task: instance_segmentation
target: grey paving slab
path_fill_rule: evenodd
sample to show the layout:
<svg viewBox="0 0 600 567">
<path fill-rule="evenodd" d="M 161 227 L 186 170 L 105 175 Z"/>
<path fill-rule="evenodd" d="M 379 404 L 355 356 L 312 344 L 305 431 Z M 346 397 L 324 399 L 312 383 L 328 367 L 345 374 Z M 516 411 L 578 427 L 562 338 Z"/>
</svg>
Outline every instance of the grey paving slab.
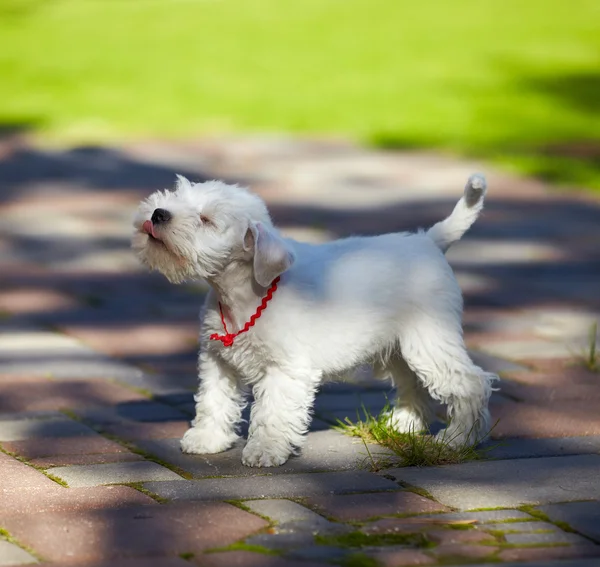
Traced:
<svg viewBox="0 0 600 567">
<path fill-rule="evenodd" d="M 162 497 L 173 500 L 199 500 L 210 501 L 214 500 L 272 498 L 294 498 L 330 494 L 346 494 L 356 492 L 364 492 L 397 490 L 398 486 L 395 482 L 365 471 L 351 471 L 279 475 L 273 476 L 268 475 L 268 469 L 263 469 L 266 476 L 258 476 L 234 478 L 219 478 L 171 482 L 146 482 L 144 487 Z M 263 471 L 255 470 L 255 474 Z"/>
<path fill-rule="evenodd" d="M 149 461 L 134 461 L 92 465 L 70 466 L 47 469 L 50 473 L 65 481 L 71 487 L 85 487 L 112 484 L 120 484 L 151 481 L 183 481 L 182 477 L 168 469 L 156 463 Z"/>
<path fill-rule="evenodd" d="M 26 551 L 14 544 L 0 538 L 0 566 L 24 565 L 37 564 L 38 560 Z"/>
<path fill-rule="evenodd" d="M 486 524 L 482 526 L 485 530 L 509 532 L 515 532 L 524 533 L 542 530 L 549 531 L 562 531 L 556 526 L 548 522 L 534 521 L 523 521 L 521 522 L 509 522 L 493 524 Z"/>
<path fill-rule="evenodd" d="M 443 504 L 463 510 L 491 507 L 515 507 L 525 504 L 542 504 L 596 498 L 600 498 L 600 455 L 583 455 L 577 456 L 554 457 L 531 459 L 517 459 L 502 461 L 473 462 L 464 464 L 422 469 L 412 467 L 386 470 L 384 474 L 428 490 L 434 498 Z"/>
<path fill-rule="evenodd" d="M 477 350 L 469 350 L 469 353 L 474 363 L 489 372 L 492 372 L 498 374 L 510 372 L 521 372 L 526 371 L 529 369 L 522 365 L 517 364 L 514 362 Z"/>
<path fill-rule="evenodd" d="M 589 540 L 577 534 L 560 531 L 551 531 L 553 532 L 535 533 L 527 533 L 505 534 L 506 543 L 518 545 L 532 545 L 543 544 L 550 545 L 554 544 L 585 545 L 594 545 Z"/>
<path fill-rule="evenodd" d="M 314 407 L 314 411 L 319 413 L 340 410 L 346 410 L 350 411 L 352 415 L 356 415 L 357 410 L 362 416 L 362 409 L 363 405 L 367 408 L 378 411 L 386 405 L 386 402 L 392 403 L 395 397 L 395 393 L 391 390 L 387 392 L 383 391 L 349 392 L 347 393 L 332 393 L 334 394 L 322 393 L 316 396 Z"/>
<path fill-rule="evenodd" d="M 475 520 L 479 523 L 484 524 L 508 520 L 519 520 L 526 522 L 534 520 L 534 517 L 522 511 L 514 509 L 500 509 L 498 510 L 491 510 L 467 512 L 455 512 L 442 514 L 426 515 L 421 517 L 439 519 L 441 523 L 448 522 L 470 520 Z"/>
<path fill-rule="evenodd" d="M 314 545 L 314 535 L 308 531 L 300 531 L 296 532 L 272 533 L 259 534 L 246 539 L 245 543 L 252 545 L 259 545 L 270 549 L 289 550 Z"/>
<path fill-rule="evenodd" d="M 494 459 L 511 459 L 533 457 L 543 457 L 586 454 L 600 454 L 600 436 L 583 436 L 579 437 L 551 438 L 533 439 L 521 438 L 515 439 L 505 439 L 499 442 L 491 442 L 489 451 L 486 452 L 486 457 Z"/>
<path fill-rule="evenodd" d="M 366 460 L 367 454 L 363 443 L 356 439 L 329 429 L 309 433 L 301 454 L 292 458 L 282 466 L 269 469 L 269 474 L 278 475 L 296 472 L 310 472 L 334 470 L 355 470 Z M 244 440 L 240 440 L 235 447 L 223 453 L 211 455 L 190 455 L 181 453 L 179 439 L 160 439 L 136 442 L 139 447 L 164 460 L 174 464 L 198 478 L 220 476 L 254 476 L 257 470 L 243 465 L 241 461 Z M 376 455 L 385 452 L 380 446 L 369 446 Z"/>
<path fill-rule="evenodd" d="M 118 423 L 124 421 L 153 422 L 189 420 L 189 416 L 183 413 L 175 408 L 168 405 L 150 401 L 137 401 L 122 403 L 110 407 L 104 406 L 94 406 L 82 408 L 74 408 L 73 410 L 78 416 L 86 421 L 99 425 Z"/>
<path fill-rule="evenodd" d="M 540 507 L 541 511 L 554 521 L 566 522 L 571 528 L 593 540 L 600 543 L 600 501 L 587 501 L 583 502 L 575 502 L 559 504 L 554 504 Z"/>
<path fill-rule="evenodd" d="M 6 420 L 0 421 L 0 441 L 16 441 L 39 438 L 56 437 L 97 436 L 98 434 L 90 428 L 79 422 L 62 417 L 64 418 Z"/>
<path fill-rule="evenodd" d="M 0 412 L 0 421 L 12 421 L 35 420 L 40 420 L 56 418 L 63 420 L 65 419 L 65 414 L 59 411 L 47 410 L 41 410 L 39 411 L 9 412 Z"/>
<path fill-rule="evenodd" d="M 133 376 L 141 375 L 142 371 L 135 367 L 96 355 L 90 356 L 63 356 L 39 357 L 35 359 L 14 360 L 0 359 L 0 373 L 9 374 L 51 377 L 58 380 L 65 379 L 110 378 L 122 381 L 126 381 Z"/>
<path fill-rule="evenodd" d="M 572 346 L 556 341 L 545 340 L 541 339 L 537 340 L 524 340 L 490 341 L 480 346 L 480 349 L 493 355 L 499 357 L 514 360 L 537 359 L 560 358 L 567 358 L 572 357 L 574 352 Z"/>
<path fill-rule="evenodd" d="M 268 499 L 266 500 L 248 500 L 244 502 L 244 505 L 253 511 L 274 521 L 280 525 L 295 522 L 305 522 L 312 525 L 319 526 L 327 526 L 332 523 L 322 516 L 307 508 L 293 501 L 284 499 Z"/>
</svg>

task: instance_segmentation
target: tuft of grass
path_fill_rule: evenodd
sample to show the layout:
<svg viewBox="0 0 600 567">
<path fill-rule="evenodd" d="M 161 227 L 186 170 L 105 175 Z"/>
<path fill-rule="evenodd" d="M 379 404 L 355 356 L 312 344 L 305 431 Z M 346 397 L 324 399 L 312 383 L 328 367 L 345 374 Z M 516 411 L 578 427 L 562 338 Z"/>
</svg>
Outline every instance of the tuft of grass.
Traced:
<svg viewBox="0 0 600 567">
<path fill-rule="evenodd" d="M 468 443 L 454 444 L 457 435 L 453 436 L 444 430 L 441 437 L 429 435 L 414 431 L 407 433 L 401 433 L 395 430 L 390 421 L 391 407 L 388 403 L 376 416 L 372 414 L 362 405 L 362 417 L 357 413 L 357 421 L 353 422 L 348 418 L 338 421 L 334 429 L 348 435 L 360 438 L 364 444 L 367 453 L 366 464 L 372 471 L 378 471 L 391 466 L 432 466 L 461 463 L 481 459 L 492 447 L 480 448 Z M 385 453 L 375 453 L 369 449 L 368 443 L 375 443 L 387 449 Z"/>
<path fill-rule="evenodd" d="M 194 558 L 195 556 L 196 555 L 192 552 L 184 552 L 179 554 L 179 557 L 185 560 L 190 560 Z"/>
<path fill-rule="evenodd" d="M 584 357 L 584 365 L 590 370 L 595 372 L 600 371 L 600 355 L 597 351 L 598 329 L 598 325 L 596 321 L 590 327 L 588 339 L 588 348 Z"/>
</svg>

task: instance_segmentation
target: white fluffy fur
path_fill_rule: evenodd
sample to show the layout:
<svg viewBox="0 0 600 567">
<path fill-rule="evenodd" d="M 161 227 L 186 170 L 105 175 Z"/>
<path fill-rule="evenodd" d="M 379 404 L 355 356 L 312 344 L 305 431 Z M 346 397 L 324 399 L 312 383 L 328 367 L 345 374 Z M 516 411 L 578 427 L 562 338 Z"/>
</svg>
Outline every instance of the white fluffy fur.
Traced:
<svg viewBox="0 0 600 567">
<path fill-rule="evenodd" d="M 391 377 L 399 394 L 389 420 L 400 431 L 424 430 L 432 418 L 431 399 L 447 404 L 450 424 L 444 435 L 456 443 L 481 441 L 489 429 L 488 401 L 495 375 L 483 371 L 470 360 L 462 340 L 462 295 L 443 251 L 460 238 L 476 219 L 483 206 L 485 178 L 472 175 L 452 215 L 426 232 L 348 238 L 316 246 L 282 238 L 273 226 L 264 202 L 244 189 L 215 181 L 194 184 L 179 176 L 175 191 L 156 192 L 141 204 L 136 217 L 132 245 L 141 261 L 151 269 L 161 271 L 172 283 L 202 277 L 212 286 L 201 314 L 200 387 L 196 398 L 196 416 L 180 445 L 186 453 L 216 453 L 228 449 L 238 438 L 237 429 L 249 390 L 253 395 L 248 440 L 242 455 L 244 465 L 265 467 L 281 465 L 301 447 L 310 422 L 315 393 L 323 381 L 341 378 L 363 363 L 372 363 L 377 378 Z M 239 336 L 231 348 L 209 338 L 212 333 L 223 333 L 218 304 L 222 303 L 230 333 L 238 331 L 256 310 L 270 283 L 278 275 L 282 275 L 279 287 L 261 318 L 250 331 Z M 167 223 L 154 225 L 154 239 L 143 228 L 156 208 L 167 209 L 173 216 Z"/>
</svg>

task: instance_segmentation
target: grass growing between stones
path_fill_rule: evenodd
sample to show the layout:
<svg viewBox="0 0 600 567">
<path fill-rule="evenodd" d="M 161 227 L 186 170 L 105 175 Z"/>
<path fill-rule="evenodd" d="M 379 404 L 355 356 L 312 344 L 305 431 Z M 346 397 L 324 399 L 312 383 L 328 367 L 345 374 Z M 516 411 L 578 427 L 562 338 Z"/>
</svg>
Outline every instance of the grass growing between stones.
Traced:
<svg viewBox="0 0 600 567">
<path fill-rule="evenodd" d="M 433 466 L 449 464 L 456 464 L 481 459 L 491 447 L 482 449 L 467 443 L 455 444 L 456 436 L 448 435 L 444 432 L 441 437 L 429 435 L 418 432 L 401 433 L 395 430 L 390 422 L 391 407 L 387 404 L 377 415 L 371 414 L 363 405 L 362 410 L 363 416 L 357 415 L 357 422 L 352 422 L 347 416 L 344 421 L 339 420 L 334 429 L 351 436 L 359 438 L 363 441 L 367 455 L 364 464 L 374 472 L 394 466 Z M 368 443 L 375 443 L 386 449 L 386 453 L 375 453 L 369 448 Z"/>
<path fill-rule="evenodd" d="M 425 548 L 434 547 L 434 544 L 428 540 L 425 534 L 419 533 L 412 533 L 368 534 L 358 531 L 348 533 L 327 535 L 316 535 L 315 542 L 320 545 L 325 545 L 343 548 L 352 548 L 375 547 L 396 545 L 400 545 L 421 548 Z"/>
<path fill-rule="evenodd" d="M 583 356 L 583 362 L 585 367 L 591 371 L 596 372 L 600 372 L 600 355 L 597 348 L 598 340 L 598 326 L 596 321 L 590 327 L 588 338 L 588 346 Z"/>
<path fill-rule="evenodd" d="M 3 539 L 10 543 L 19 547 L 24 550 L 35 558 L 41 562 L 43 560 L 42 557 L 33 550 L 27 546 L 21 543 L 15 538 L 6 530 L 0 527 L 0 539 Z M 12 563 L 0 563 L 0 564 L 4 565 L 8 565 Z M 4 558 L 0 557 L 0 561 Z"/>
<path fill-rule="evenodd" d="M 69 485 L 65 481 L 49 472 L 44 468 L 40 466 L 33 464 L 23 457 L 0 446 L 0 451 L 22 463 L 26 465 L 31 467 L 44 475 L 51 480 L 60 485 L 66 488 Z"/>
<path fill-rule="evenodd" d="M 205 552 L 208 553 L 217 553 L 231 551 L 246 551 L 255 553 L 259 553 L 265 555 L 271 555 L 276 556 L 281 554 L 281 552 L 277 550 L 272 549 L 259 545 L 252 544 L 248 544 L 243 542 L 237 542 L 228 546 L 210 549 Z"/>
</svg>

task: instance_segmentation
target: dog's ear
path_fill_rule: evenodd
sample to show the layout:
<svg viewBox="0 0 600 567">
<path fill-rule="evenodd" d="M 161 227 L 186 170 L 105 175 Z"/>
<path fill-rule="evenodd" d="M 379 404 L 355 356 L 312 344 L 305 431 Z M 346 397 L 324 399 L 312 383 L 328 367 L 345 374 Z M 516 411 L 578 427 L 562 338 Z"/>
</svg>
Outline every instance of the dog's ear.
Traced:
<svg viewBox="0 0 600 567">
<path fill-rule="evenodd" d="M 291 267 L 295 259 L 293 252 L 282 238 L 273 230 L 259 222 L 255 223 L 251 222 L 246 232 L 244 239 L 244 250 L 249 251 L 253 251 L 253 257 L 254 277 L 258 284 L 264 287 L 269 287 L 274 279 Z"/>
</svg>

